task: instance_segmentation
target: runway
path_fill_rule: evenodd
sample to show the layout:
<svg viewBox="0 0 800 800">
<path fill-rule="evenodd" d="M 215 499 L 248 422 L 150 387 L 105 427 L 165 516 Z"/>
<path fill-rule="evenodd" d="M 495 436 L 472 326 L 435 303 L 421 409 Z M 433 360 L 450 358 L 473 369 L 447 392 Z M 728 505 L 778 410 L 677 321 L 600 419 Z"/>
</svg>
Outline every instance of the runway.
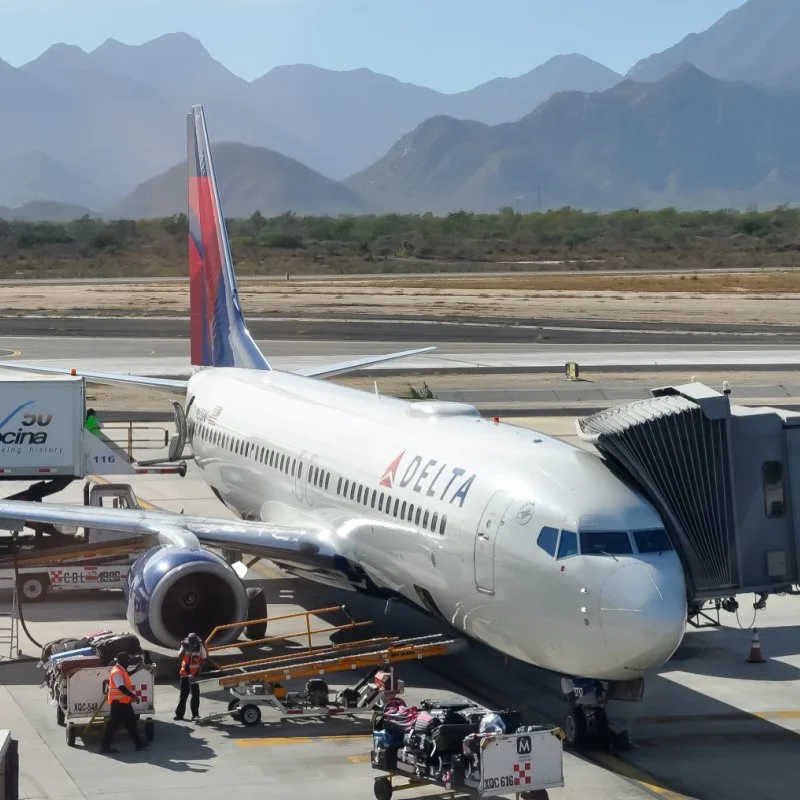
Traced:
<svg viewBox="0 0 800 800">
<path fill-rule="evenodd" d="M 445 342 L 437 345 L 435 351 L 368 368 L 370 373 L 391 374 L 398 371 L 419 373 L 434 372 L 513 372 L 562 370 L 567 362 L 574 361 L 584 368 L 643 370 L 697 369 L 723 367 L 727 369 L 778 370 L 800 366 L 800 346 L 729 346 L 645 345 L 621 347 L 607 344 L 567 345 L 506 343 L 465 343 Z M 138 375 L 185 376 L 190 372 L 188 340 L 144 338 L 41 337 L 0 337 L 0 359 L 64 368 L 119 372 Z M 258 340 L 259 346 L 276 369 L 288 371 L 375 354 L 386 353 L 423 346 L 417 341 L 354 342 L 350 341 Z"/>
<path fill-rule="evenodd" d="M 607 345 L 718 346 L 722 344 L 735 347 L 751 345 L 772 346 L 800 345 L 800 326 L 750 324 L 638 322 L 545 318 L 536 318 L 534 306 L 531 317 L 515 319 L 487 317 L 432 318 L 372 316 L 361 314 L 306 317 L 248 315 L 247 325 L 256 339 L 292 342 L 298 340 L 412 343 L 416 345 L 454 343 L 537 344 L 581 346 L 599 344 Z M 0 337 L 28 338 L 33 336 L 125 338 L 139 339 L 145 336 L 166 339 L 186 339 L 189 331 L 189 318 L 178 315 L 108 316 L 74 313 L 64 317 L 50 313 L 19 316 L 0 316 Z"/>
</svg>

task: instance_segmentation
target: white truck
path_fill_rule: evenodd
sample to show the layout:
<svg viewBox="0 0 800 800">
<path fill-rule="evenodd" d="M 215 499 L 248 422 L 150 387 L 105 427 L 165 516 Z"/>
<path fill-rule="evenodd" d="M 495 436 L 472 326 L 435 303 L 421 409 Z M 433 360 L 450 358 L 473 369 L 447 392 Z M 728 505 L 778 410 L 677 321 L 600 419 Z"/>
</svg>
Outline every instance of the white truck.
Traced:
<svg viewBox="0 0 800 800">
<path fill-rule="evenodd" d="M 85 379 L 79 376 L 16 376 L 0 375 L 0 480 L 19 480 L 63 477 L 78 478 L 93 474 L 114 475 L 141 473 L 142 469 L 120 448 L 107 439 L 95 435 L 85 428 L 86 398 Z M 185 444 L 185 433 L 179 424 L 178 434 L 170 444 L 168 460 L 177 461 Z"/>
<path fill-rule="evenodd" d="M 99 437 L 85 428 L 86 400 L 85 378 L 73 375 L 21 376 L 0 374 L 0 481 L 28 483 L 28 487 L 5 499 L 37 501 L 62 490 L 74 480 L 93 475 L 127 475 L 147 473 L 186 473 L 186 463 L 179 461 L 186 442 L 186 423 L 180 404 L 173 403 L 177 433 L 169 443 L 165 459 L 138 463 L 123 449 L 101 432 Z M 17 587 L 25 601 L 39 600 L 50 590 L 122 589 L 136 554 L 121 549 L 114 555 L 86 553 L 86 545 L 105 544 L 120 537 L 112 531 L 85 530 L 83 537 L 77 537 L 78 529 L 66 530 L 61 526 L 32 526 L 36 536 L 20 536 L 22 525 L 0 519 L 0 531 L 8 530 L 16 534 L 15 538 L 0 536 L 0 589 Z M 85 485 L 84 500 L 86 505 L 139 506 L 128 484 L 107 484 L 91 480 Z M 83 547 L 73 559 L 51 550 L 53 544 Z M 17 571 L 9 563 L 14 549 L 18 554 Z"/>
</svg>

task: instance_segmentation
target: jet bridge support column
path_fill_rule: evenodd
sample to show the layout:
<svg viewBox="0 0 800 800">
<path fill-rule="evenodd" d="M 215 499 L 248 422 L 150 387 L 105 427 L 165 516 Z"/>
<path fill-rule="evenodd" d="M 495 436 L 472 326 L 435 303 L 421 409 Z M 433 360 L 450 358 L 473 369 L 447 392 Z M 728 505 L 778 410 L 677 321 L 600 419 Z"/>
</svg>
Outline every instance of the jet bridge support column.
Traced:
<svg viewBox="0 0 800 800">
<path fill-rule="evenodd" d="M 649 498 L 659 511 L 685 569 L 690 608 L 695 615 L 709 600 L 724 610 L 736 611 L 735 595 L 752 592 L 762 596 L 754 607 L 763 607 L 764 597 L 770 593 L 793 592 L 798 580 L 798 532 L 794 508 L 800 508 L 800 414 L 774 408 L 756 408 L 731 405 L 729 396 L 694 382 L 683 386 L 653 389 L 653 398 L 606 409 L 576 422 L 579 438 L 593 444 L 612 466 Z"/>
</svg>

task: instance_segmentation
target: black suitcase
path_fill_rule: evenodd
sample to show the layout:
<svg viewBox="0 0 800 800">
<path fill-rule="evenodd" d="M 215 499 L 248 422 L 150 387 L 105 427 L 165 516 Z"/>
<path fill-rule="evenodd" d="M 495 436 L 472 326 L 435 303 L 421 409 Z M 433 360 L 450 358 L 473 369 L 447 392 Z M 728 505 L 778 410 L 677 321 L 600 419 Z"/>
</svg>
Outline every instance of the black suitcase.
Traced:
<svg viewBox="0 0 800 800">
<path fill-rule="evenodd" d="M 110 639 L 107 639 L 97 643 L 94 647 L 95 651 L 101 659 L 103 666 L 109 666 L 113 661 L 120 652 L 124 652 L 131 656 L 139 656 L 142 652 L 140 641 L 135 635 L 129 634 L 121 634 Z"/>
</svg>

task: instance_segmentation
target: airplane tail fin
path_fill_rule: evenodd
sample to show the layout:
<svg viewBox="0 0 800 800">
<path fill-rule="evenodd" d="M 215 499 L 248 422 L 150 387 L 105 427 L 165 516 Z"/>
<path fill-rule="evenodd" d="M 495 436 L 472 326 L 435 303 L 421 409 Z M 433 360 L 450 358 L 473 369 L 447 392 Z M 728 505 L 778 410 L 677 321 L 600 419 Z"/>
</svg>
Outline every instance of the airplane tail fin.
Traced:
<svg viewBox="0 0 800 800">
<path fill-rule="evenodd" d="M 226 227 L 213 166 L 210 145 L 202 106 L 193 106 L 187 120 L 187 138 L 190 298 L 191 365 L 202 366 L 231 367 L 270 370 L 270 366 L 250 335 L 242 314 Z"/>
</svg>

